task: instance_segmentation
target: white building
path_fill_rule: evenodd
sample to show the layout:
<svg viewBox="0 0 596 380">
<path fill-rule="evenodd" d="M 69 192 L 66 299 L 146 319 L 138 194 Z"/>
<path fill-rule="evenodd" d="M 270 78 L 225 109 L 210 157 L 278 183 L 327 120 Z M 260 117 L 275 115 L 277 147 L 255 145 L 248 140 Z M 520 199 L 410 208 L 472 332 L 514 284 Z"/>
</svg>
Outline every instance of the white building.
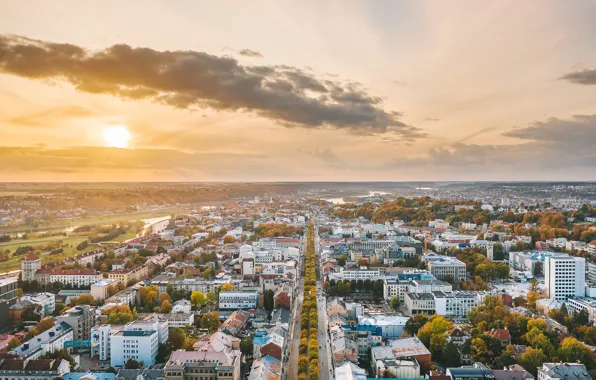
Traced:
<svg viewBox="0 0 596 380">
<path fill-rule="evenodd" d="M 115 288 L 118 282 L 116 279 L 103 279 L 91 285 L 90 290 L 91 294 L 95 300 L 102 301 L 109 297 L 108 292 L 108 288 L 111 286 Z"/>
<path fill-rule="evenodd" d="M 548 297 L 560 300 L 565 300 L 570 297 L 582 297 L 585 293 L 585 258 L 581 257 L 575 257 L 563 254 L 546 257 L 544 266 L 545 282 Z"/>
<path fill-rule="evenodd" d="M 478 306 L 480 297 L 477 292 L 465 291 L 446 292 L 440 291 L 436 291 L 432 293 L 435 301 L 435 310 L 438 315 L 442 316 L 465 317 L 470 308 Z"/>
<path fill-rule="evenodd" d="M 56 351 L 64 348 L 64 342 L 74 340 L 73 329 L 69 325 L 64 322 L 60 322 L 60 323 L 25 342 L 21 345 L 13 349 L 11 353 L 18 355 L 21 359 L 37 359 L 42 355 Z"/>
<path fill-rule="evenodd" d="M 178 301 L 177 301 L 172 305 L 173 307 L 172 308 L 171 313 L 190 313 L 191 309 L 191 304 L 189 300 L 183 299 Z"/>
<path fill-rule="evenodd" d="M 92 328 L 91 334 L 92 356 L 98 356 L 100 360 L 110 360 L 111 355 L 110 344 L 111 335 L 119 331 L 124 326 L 120 325 L 116 325 L 104 324 L 102 325 L 97 325 Z"/>
<path fill-rule="evenodd" d="M 380 269 L 343 269 L 343 266 L 341 271 L 338 275 L 345 280 L 371 279 L 369 280 L 377 279 L 381 276 Z"/>
<path fill-rule="evenodd" d="M 21 260 L 22 280 L 30 282 L 35 280 L 35 275 L 37 271 L 41 269 L 41 259 L 31 252 L 28 256 Z"/>
<path fill-rule="evenodd" d="M 235 291 L 223 291 L 219 293 L 219 308 L 222 309 L 236 310 L 239 309 L 252 309 L 256 308 L 258 301 L 258 292 L 256 291 L 239 292 Z"/>
<path fill-rule="evenodd" d="M 21 297 L 21 301 L 28 301 L 34 304 L 40 305 L 42 308 L 42 317 L 53 314 L 55 310 L 55 294 L 51 293 L 33 293 L 31 294 L 26 294 Z"/>
<path fill-rule="evenodd" d="M 584 364 L 578 363 L 543 363 L 541 368 L 538 368 L 538 380 L 559 380 L 563 379 L 586 380 L 592 379 L 587 370 Z"/>
<path fill-rule="evenodd" d="M 441 259 L 434 259 L 428 262 L 428 266 L 430 271 L 436 278 L 444 280 L 450 278 L 454 281 L 458 282 L 465 281 L 466 277 L 466 264 L 453 257 L 445 256 L 441 256 Z"/>
<path fill-rule="evenodd" d="M 167 323 L 155 321 L 134 321 L 124 326 L 121 330 L 111 334 L 109 347 L 110 353 L 110 362 L 112 367 L 120 367 L 124 365 L 129 358 L 144 363 L 145 366 L 155 364 L 155 359 L 157 355 L 158 345 L 167 341 L 168 335 L 168 330 Z"/>
</svg>

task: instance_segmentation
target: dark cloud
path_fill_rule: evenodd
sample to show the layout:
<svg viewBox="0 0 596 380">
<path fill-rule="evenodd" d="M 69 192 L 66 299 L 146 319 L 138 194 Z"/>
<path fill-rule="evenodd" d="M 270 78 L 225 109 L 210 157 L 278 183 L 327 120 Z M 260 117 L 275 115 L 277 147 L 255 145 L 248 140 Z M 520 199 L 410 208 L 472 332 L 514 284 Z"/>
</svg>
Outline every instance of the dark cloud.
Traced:
<svg viewBox="0 0 596 380">
<path fill-rule="evenodd" d="M 417 157 L 396 157 L 385 164 L 382 168 L 391 169 L 402 167 L 434 167 L 485 171 L 508 169 L 511 173 L 518 172 L 521 164 L 526 171 L 572 168 L 582 168 L 587 179 L 596 174 L 596 115 L 576 115 L 568 119 L 551 118 L 545 121 L 537 121 L 526 127 L 515 128 L 501 135 L 517 139 L 521 143 L 509 145 L 480 145 L 463 143 L 470 137 L 488 131 L 484 130 L 450 145 L 431 149 L 424 155 Z"/>
<path fill-rule="evenodd" d="M 23 115 L 8 119 L 10 123 L 22 126 L 34 127 L 47 126 L 51 126 L 54 124 L 61 122 L 65 119 L 74 118 L 81 118 L 93 116 L 95 114 L 86 108 L 74 105 L 70 105 L 68 106 L 63 106 L 46 109 L 41 111 L 29 114 Z"/>
<path fill-rule="evenodd" d="M 596 85 L 596 69 L 587 69 L 579 71 L 572 72 L 565 75 L 558 79 L 566 80 L 570 82 L 575 84 L 588 85 Z"/>
<path fill-rule="evenodd" d="M 264 56 L 258 51 L 249 49 L 243 49 L 238 52 L 241 55 L 251 57 L 255 57 L 260 58 Z"/>
<path fill-rule="evenodd" d="M 39 41 L 17 36 L 0 36 L 0 72 L 34 79 L 67 81 L 80 91 L 98 94 L 109 94 L 128 99 L 145 99 L 183 109 L 211 108 L 215 110 L 249 112 L 274 120 L 282 125 L 312 128 L 329 127 L 348 130 L 360 134 L 372 134 L 393 133 L 409 141 L 426 136 L 420 129 L 405 124 L 399 120 L 401 113 L 383 110 L 381 99 L 370 95 L 358 84 L 327 80 L 321 81 L 312 74 L 290 66 L 243 66 L 235 59 L 228 57 L 219 57 L 202 52 L 190 51 L 158 51 L 147 48 L 133 48 L 127 45 L 115 45 L 99 51 L 88 51 L 78 46 Z"/>
</svg>

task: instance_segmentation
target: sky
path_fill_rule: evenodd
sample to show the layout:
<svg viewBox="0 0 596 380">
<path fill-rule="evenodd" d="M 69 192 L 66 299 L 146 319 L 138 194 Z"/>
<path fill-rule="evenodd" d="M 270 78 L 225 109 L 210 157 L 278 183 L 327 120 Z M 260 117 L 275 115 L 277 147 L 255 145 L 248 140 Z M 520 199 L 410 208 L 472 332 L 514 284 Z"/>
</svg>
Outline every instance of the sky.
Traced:
<svg viewBox="0 0 596 380">
<path fill-rule="evenodd" d="M 596 0 L 458 1 L 216 1 L 148 1 L 56 2 L 23 0 L 0 2 L 0 181 L 474 181 L 591 181 L 596 180 Z"/>
</svg>

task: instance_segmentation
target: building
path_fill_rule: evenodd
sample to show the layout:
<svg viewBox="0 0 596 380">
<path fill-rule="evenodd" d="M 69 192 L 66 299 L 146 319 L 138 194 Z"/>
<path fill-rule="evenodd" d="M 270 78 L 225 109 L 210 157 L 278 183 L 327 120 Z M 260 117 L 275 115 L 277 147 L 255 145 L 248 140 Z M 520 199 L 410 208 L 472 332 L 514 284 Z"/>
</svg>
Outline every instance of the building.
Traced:
<svg viewBox="0 0 596 380">
<path fill-rule="evenodd" d="M 419 313 L 432 314 L 435 312 L 435 299 L 433 295 L 429 293 L 406 293 L 405 299 L 405 303 L 407 310 L 410 315 L 414 315 Z"/>
<path fill-rule="evenodd" d="M 93 269 L 71 269 L 50 268 L 46 269 L 37 270 L 36 279 L 40 284 L 45 285 L 56 282 L 73 287 L 87 287 L 101 279 L 101 274 Z"/>
<path fill-rule="evenodd" d="M 9 306 L 16 304 L 17 300 L 18 277 L 5 277 L 0 279 L 0 300 L 6 300 Z"/>
<path fill-rule="evenodd" d="M 112 367 L 119 367 L 124 365 L 129 358 L 144 363 L 145 366 L 155 364 L 159 344 L 165 344 L 168 338 L 168 327 L 166 322 L 152 320 L 132 321 L 115 332 L 109 332 L 108 328 L 104 327 L 97 330 L 103 334 L 109 333 L 109 343 L 104 352 L 99 352 L 100 357 L 109 357 Z M 102 338 L 100 335 L 100 344 Z"/>
<path fill-rule="evenodd" d="M 108 278 L 109 279 L 103 279 L 91 285 L 90 292 L 94 299 L 98 301 L 102 301 L 109 297 L 108 290 L 111 286 L 114 290 L 118 282 L 116 279 L 112 279 Z"/>
<path fill-rule="evenodd" d="M 29 282 L 35 280 L 35 275 L 37 271 L 41 269 L 41 259 L 32 252 L 21 260 L 22 280 Z"/>
<path fill-rule="evenodd" d="M 457 368 L 447 368 L 446 375 L 450 377 L 453 380 L 494 380 L 494 375 L 491 370 L 481 363 L 478 362 L 471 366 L 464 366 Z"/>
<path fill-rule="evenodd" d="M 538 368 L 538 380 L 560 380 L 564 379 L 585 380 L 592 379 L 587 370 L 584 364 L 578 363 L 543 363 L 542 366 Z"/>
<path fill-rule="evenodd" d="M 420 367 L 418 368 L 427 369 L 431 363 L 431 353 L 417 337 L 403 339 L 391 340 L 384 346 L 371 347 L 371 360 L 375 367 L 377 366 L 377 361 L 380 360 L 386 361 L 392 358 L 395 360 L 416 359 Z M 419 374 L 415 377 L 421 377 Z"/>
<path fill-rule="evenodd" d="M 87 305 L 79 305 L 68 310 L 56 318 L 57 323 L 64 322 L 73 328 L 74 340 L 89 340 L 91 335 L 91 330 L 95 323 L 96 317 L 95 308 Z"/>
<path fill-rule="evenodd" d="M 53 314 L 55 310 L 56 298 L 55 294 L 51 293 L 33 293 L 29 294 L 21 295 L 21 302 L 27 301 L 28 302 L 42 306 L 42 317 Z"/>
<path fill-rule="evenodd" d="M 73 329 L 67 324 L 63 322 L 60 322 L 53 327 L 37 335 L 10 351 L 13 354 L 17 355 L 22 359 L 37 359 L 42 355 L 56 351 L 64 348 L 64 342 L 73 340 L 74 334 Z"/>
<path fill-rule="evenodd" d="M 21 380 L 53 380 L 59 378 L 63 378 L 70 370 L 70 366 L 69 362 L 63 359 L 37 359 L 33 360 L 13 359 L 0 359 L 0 379 Z"/>
<path fill-rule="evenodd" d="M 347 361 L 338 367 L 335 367 L 335 380 L 366 380 L 367 378 L 365 370 L 359 367 L 355 364 Z"/>
<path fill-rule="evenodd" d="M 258 292 L 256 291 L 236 292 L 238 291 L 223 291 L 219 293 L 219 309 L 222 310 L 253 309 L 257 307 L 258 301 Z"/>
<path fill-rule="evenodd" d="M 432 275 L 438 279 L 445 280 L 450 279 L 457 282 L 465 281 L 466 277 L 466 264 L 455 258 L 446 256 L 440 256 L 440 259 L 434 259 L 428 262 L 428 267 Z"/>
<path fill-rule="evenodd" d="M 103 324 L 92 327 L 91 336 L 92 356 L 98 356 L 99 360 L 110 360 L 111 355 L 111 351 L 110 340 L 111 335 L 119 331 L 123 327 L 120 325 L 115 325 Z"/>
<path fill-rule="evenodd" d="M 281 375 L 282 367 L 281 361 L 269 355 L 254 360 L 247 380 L 279 380 Z"/>
<path fill-rule="evenodd" d="M 355 327 L 359 330 L 367 330 L 372 332 L 376 335 L 387 339 L 398 338 L 403 334 L 405 326 L 409 318 L 400 316 L 391 316 L 380 315 L 376 316 L 362 316 L 358 317 L 358 325 Z"/>
<path fill-rule="evenodd" d="M 109 279 L 114 279 L 126 286 L 134 282 L 140 281 L 148 277 L 151 272 L 151 266 L 146 264 L 137 267 L 126 269 L 127 268 L 113 270 L 107 274 Z"/>
<path fill-rule="evenodd" d="M 158 348 L 158 333 L 154 330 L 121 330 L 111 335 L 110 340 L 110 348 L 111 350 L 110 363 L 112 367 L 122 367 L 128 359 L 132 359 L 141 362 L 145 365 L 151 365 L 155 364 L 155 360 Z"/>
<path fill-rule="evenodd" d="M 146 321 L 150 320 L 154 321 L 165 322 L 167 325 L 167 327 L 174 327 L 185 328 L 187 325 L 190 326 L 194 323 L 195 319 L 195 315 L 192 311 L 191 313 L 160 313 L 142 314 L 138 314 L 138 320 L 142 320 Z"/>
<path fill-rule="evenodd" d="M 570 297 L 581 297 L 585 295 L 585 258 L 581 257 L 575 257 L 564 254 L 560 254 L 546 258 L 544 267 L 545 283 L 548 297 L 560 300 L 566 300 Z"/>
<path fill-rule="evenodd" d="M 215 351 L 190 351 L 178 350 L 173 352 L 165 366 L 164 371 L 166 375 L 166 380 L 193 380 L 197 378 L 197 374 L 203 374 L 203 378 L 208 378 L 212 380 L 240 380 L 240 362 L 241 354 L 239 350 L 228 350 L 219 352 Z"/>
<path fill-rule="evenodd" d="M 470 308 L 478 306 L 479 302 L 479 293 L 471 291 L 456 291 L 452 292 L 434 291 L 432 293 L 434 299 L 435 309 L 437 314 L 442 316 L 463 317 L 467 316 L 467 312 Z"/>
</svg>

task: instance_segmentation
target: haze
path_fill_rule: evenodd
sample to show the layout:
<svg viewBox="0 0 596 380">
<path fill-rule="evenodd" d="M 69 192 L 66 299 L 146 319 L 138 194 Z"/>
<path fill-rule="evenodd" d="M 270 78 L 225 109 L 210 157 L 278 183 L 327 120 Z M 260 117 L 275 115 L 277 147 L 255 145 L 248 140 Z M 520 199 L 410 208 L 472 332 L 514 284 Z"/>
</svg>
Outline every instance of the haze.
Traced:
<svg viewBox="0 0 596 380">
<path fill-rule="evenodd" d="M 0 175 L 3 181 L 271 181 L 566 180 L 595 180 L 596 168 L 596 1 L 423 1 L 391 1 L 298 2 L 282 1 L 156 2 L 2 1 L 0 7 Z"/>
</svg>

